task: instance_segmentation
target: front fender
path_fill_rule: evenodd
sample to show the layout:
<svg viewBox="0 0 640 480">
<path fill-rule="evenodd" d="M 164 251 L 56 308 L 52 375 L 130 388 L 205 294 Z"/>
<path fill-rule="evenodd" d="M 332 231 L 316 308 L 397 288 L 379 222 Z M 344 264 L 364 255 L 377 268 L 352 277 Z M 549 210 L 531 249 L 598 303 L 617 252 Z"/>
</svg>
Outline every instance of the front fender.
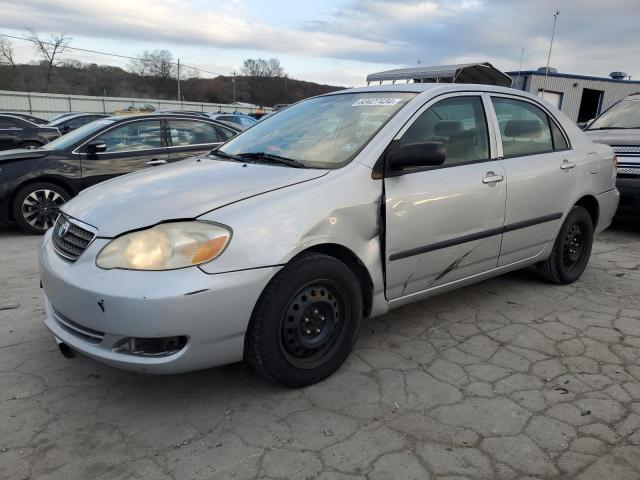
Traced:
<svg viewBox="0 0 640 480">
<path fill-rule="evenodd" d="M 363 165 L 354 163 L 342 169 L 334 171 L 323 177 L 239 202 L 208 213 L 198 218 L 228 225 L 233 231 L 233 237 L 226 251 L 216 260 L 200 267 L 209 274 L 286 264 L 298 254 L 315 246 L 326 244 L 336 244 L 350 250 L 368 270 L 374 285 L 374 298 L 384 291 L 380 237 L 380 222 L 379 215 L 383 181 L 371 179 L 371 170 Z"/>
</svg>

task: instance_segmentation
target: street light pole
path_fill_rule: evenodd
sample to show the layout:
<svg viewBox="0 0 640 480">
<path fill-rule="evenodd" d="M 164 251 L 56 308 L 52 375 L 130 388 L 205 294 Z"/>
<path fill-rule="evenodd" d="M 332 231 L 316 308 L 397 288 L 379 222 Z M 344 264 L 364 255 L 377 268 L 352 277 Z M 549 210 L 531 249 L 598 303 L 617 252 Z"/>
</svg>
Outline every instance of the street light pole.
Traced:
<svg viewBox="0 0 640 480">
<path fill-rule="evenodd" d="M 236 84 L 235 82 L 236 72 L 234 69 L 233 74 L 232 82 L 233 86 L 233 99 L 232 103 L 235 104 L 236 100 Z"/>
<path fill-rule="evenodd" d="M 544 94 L 546 90 L 548 74 L 549 72 L 550 59 L 552 51 L 553 44 L 556 27 L 557 19 L 560 13 L 558 9 L 554 15 L 554 20 L 551 39 L 550 44 L 548 55 L 547 63 L 545 71 L 545 75 L 542 92 L 542 96 L 544 99 Z"/>
<path fill-rule="evenodd" d="M 518 86 L 520 89 L 520 80 L 523 62 L 523 59 L 525 50 L 523 47 L 521 50 L 521 55 L 518 73 L 517 77 L 518 81 Z M 524 90 L 524 88 L 521 89 Z"/>
<path fill-rule="evenodd" d="M 177 62 L 177 91 L 178 101 L 181 101 L 181 94 L 180 75 L 180 59 L 178 59 Z"/>
</svg>

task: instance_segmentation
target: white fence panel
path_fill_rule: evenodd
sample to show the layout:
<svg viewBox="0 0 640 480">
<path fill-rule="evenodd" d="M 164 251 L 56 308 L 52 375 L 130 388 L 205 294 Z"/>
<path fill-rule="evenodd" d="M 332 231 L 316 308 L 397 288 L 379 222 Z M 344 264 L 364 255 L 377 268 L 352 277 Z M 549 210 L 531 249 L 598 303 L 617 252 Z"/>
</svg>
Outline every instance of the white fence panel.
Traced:
<svg viewBox="0 0 640 480">
<path fill-rule="evenodd" d="M 212 112 L 230 112 L 253 113 L 258 108 L 230 104 L 187 102 L 153 99 L 113 97 L 100 97 L 23 92 L 6 91 L 0 90 L 0 111 L 31 114 L 42 118 L 49 119 L 61 113 L 70 112 L 82 112 L 110 114 L 117 111 L 125 110 L 130 107 L 139 108 L 150 104 L 157 109 L 180 110 L 190 110 Z M 270 107 L 265 109 L 267 112 L 271 111 Z"/>
</svg>

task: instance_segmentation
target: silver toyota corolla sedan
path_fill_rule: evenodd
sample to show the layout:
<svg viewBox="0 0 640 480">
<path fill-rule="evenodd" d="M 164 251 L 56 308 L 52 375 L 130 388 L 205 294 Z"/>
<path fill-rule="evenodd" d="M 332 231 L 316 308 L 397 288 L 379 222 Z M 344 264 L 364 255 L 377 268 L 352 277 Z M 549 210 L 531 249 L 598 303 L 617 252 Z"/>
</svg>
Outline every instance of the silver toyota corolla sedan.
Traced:
<svg viewBox="0 0 640 480">
<path fill-rule="evenodd" d="M 578 279 L 588 263 L 594 235 L 608 226 L 618 204 L 612 148 L 591 142 L 568 118 L 537 97 L 511 89 L 477 85 L 408 84 L 351 89 L 308 99 L 275 114 L 205 156 L 120 177 L 92 187 L 64 205 L 55 226 L 45 234 L 40 251 L 41 278 L 46 298 L 46 324 L 66 354 L 76 350 L 110 365 L 143 372 L 176 373 L 247 360 L 261 375 L 289 386 L 306 386 L 327 377 L 343 363 L 354 346 L 362 318 L 379 316 L 398 306 L 529 265 L 536 265 L 543 279 L 563 285 Z"/>
</svg>

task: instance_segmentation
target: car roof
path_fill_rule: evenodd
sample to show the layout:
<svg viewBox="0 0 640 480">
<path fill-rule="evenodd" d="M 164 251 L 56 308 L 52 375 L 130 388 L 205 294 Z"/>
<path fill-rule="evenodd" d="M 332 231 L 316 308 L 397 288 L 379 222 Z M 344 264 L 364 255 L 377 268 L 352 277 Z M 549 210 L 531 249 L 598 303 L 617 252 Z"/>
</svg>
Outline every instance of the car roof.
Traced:
<svg viewBox="0 0 640 480">
<path fill-rule="evenodd" d="M 103 118 L 106 120 L 110 120 L 113 122 L 118 122 L 126 120 L 143 119 L 166 118 L 171 118 L 187 120 L 199 120 L 212 123 L 229 128 L 231 126 L 225 122 L 221 122 L 206 116 L 197 116 L 185 114 L 165 113 L 150 113 L 148 114 L 120 115 L 111 116 Z"/>
<path fill-rule="evenodd" d="M 20 116 L 9 113 L 0 112 L 0 116 L 4 117 L 8 117 L 26 122 L 34 126 L 39 128 L 43 128 L 45 126 L 43 125 L 39 125 L 27 119 Z"/>
</svg>

